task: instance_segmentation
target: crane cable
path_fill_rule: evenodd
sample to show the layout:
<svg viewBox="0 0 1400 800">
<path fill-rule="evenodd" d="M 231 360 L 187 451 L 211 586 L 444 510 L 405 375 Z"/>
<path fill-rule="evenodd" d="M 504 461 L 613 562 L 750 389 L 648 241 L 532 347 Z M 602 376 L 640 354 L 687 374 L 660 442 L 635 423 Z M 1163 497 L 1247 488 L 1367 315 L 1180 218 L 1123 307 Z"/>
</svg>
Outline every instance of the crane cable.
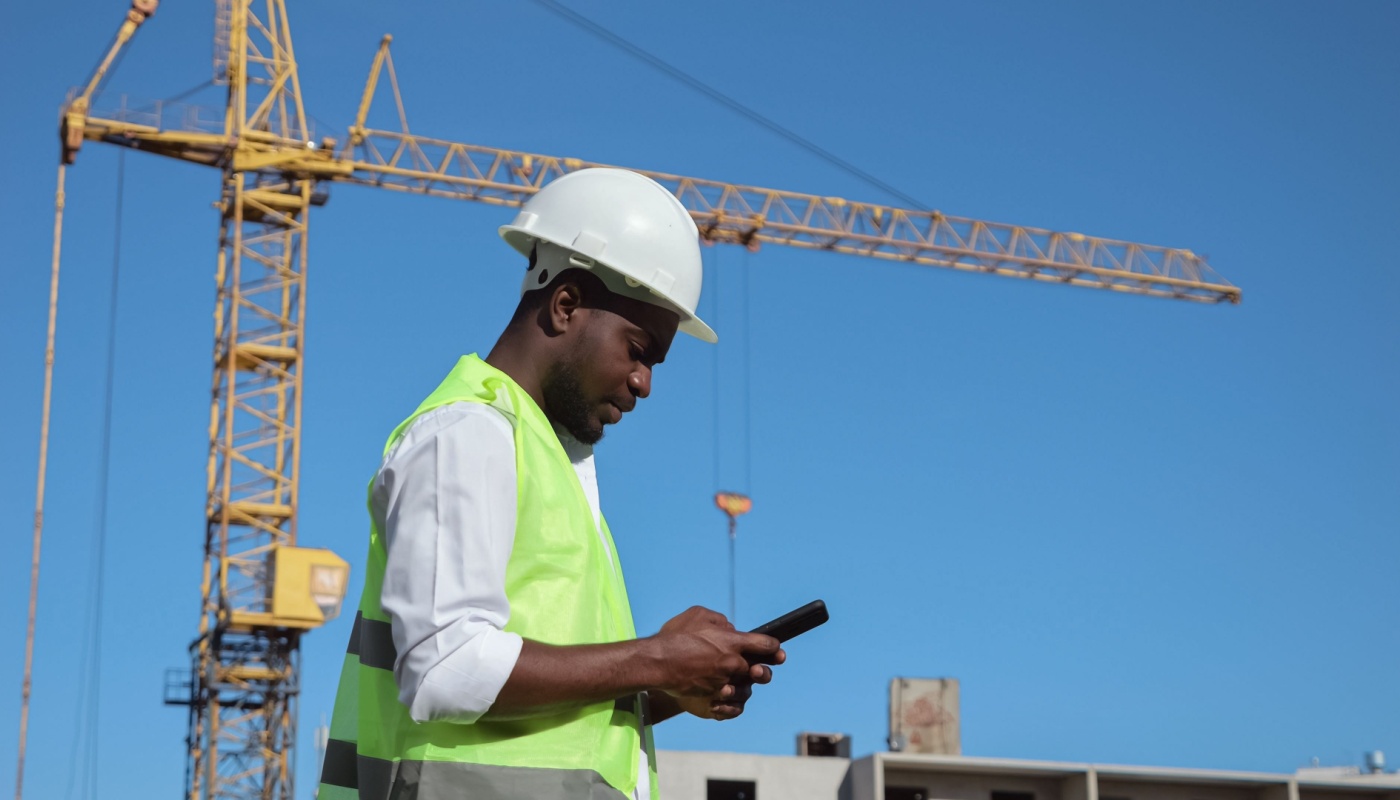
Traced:
<svg viewBox="0 0 1400 800">
<path fill-rule="evenodd" d="M 29 598 L 28 603 L 15 790 L 15 800 L 22 800 L 32 682 L 34 641 L 41 560 L 49 435 L 50 431 L 57 314 L 58 309 L 63 218 L 66 202 L 66 165 L 61 159 L 57 168 L 52 256 L 45 353 L 44 381 L 38 457 Z M 112 395 L 112 369 L 115 341 L 116 298 L 120 251 L 120 236 L 124 173 L 124 152 L 118 162 L 118 184 L 116 250 L 114 257 L 105 408 L 98 527 L 98 555 L 94 567 L 96 578 L 92 602 L 97 620 L 84 644 L 85 650 L 95 639 L 94 657 L 100 661 L 101 589 L 105 556 L 107 485 L 108 481 Z M 98 697 L 100 693 L 100 666 L 92 666 L 88 672 L 92 695 L 88 737 L 91 742 L 91 765 L 95 765 L 97 744 L 96 734 Z M 124 48 L 94 91 L 91 99 L 95 100 L 125 55 Z M 96 793 L 95 766 L 90 766 L 89 795 Z M 181 99 L 204 87 L 207 82 L 180 93 Z M 73 775 L 70 771 L 70 792 Z"/>
<path fill-rule="evenodd" d="M 29 599 L 28 603 L 19 733 L 17 745 L 15 800 L 22 800 L 32 682 L 33 657 L 43 532 L 43 523 L 51 414 L 57 314 L 58 309 L 63 218 L 66 201 L 66 166 L 61 159 L 57 170 L 52 254 L 45 354 L 44 384 L 42 401 L 39 452 L 38 456 Z M 125 54 L 123 50 L 94 91 L 91 99 L 95 99 Z"/>
<path fill-rule="evenodd" d="M 738 487 L 745 495 L 751 492 L 752 471 L 751 420 L 751 330 L 749 260 L 746 251 L 742 266 L 742 334 L 727 335 L 724 342 L 733 342 L 736 338 L 741 342 L 740 369 L 742 376 L 742 396 L 740 406 L 742 433 L 742 480 Z M 712 349 L 712 386 L 713 482 L 717 491 L 721 489 L 722 470 L 721 457 L 722 441 L 721 408 L 725 394 L 722 389 L 721 345 L 717 343 Z M 720 310 L 723 303 L 720 290 L 720 250 L 716 248 L 711 251 L 709 272 L 713 276 L 710 291 L 713 297 L 709 319 L 711 326 L 718 329 L 720 325 Z"/>
<path fill-rule="evenodd" d="M 725 343 L 738 341 L 740 345 L 740 370 L 742 374 L 742 391 L 739 411 L 741 415 L 742 437 L 740 452 L 742 463 L 740 488 L 745 495 L 752 495 L 752 399 L 751 380 L 752 326 L 749 254 L 745 252 L 742 264 L 742 325 L 739 333 L 726 335 Z M 717 491 L 722 491 L 722 404 L 727 395 L 723 390 L 723 371 L 721 367 L 721 346 L 718 342 L 712 349 L 711 356 L 713 485 Z M 712 277 L 708 291 L 712 298 L 709 315 L 711 326 L 721 328 L 720 313 L 724 300 L 721 294 L 721 269 L 720 248 L 713 248 L 709 253 L 707 273 Z M 729 561 L 729 616 L 732 622 L 737 618 L 736 588 L 737 584 L 734 529 L 731 517 Z"/>
<path fill-rule="evenodd" d="M 721 425 L 721 394 L 720 342 L 716 343 L 711 349 L 712 375 L 712 386 L 713 482 L 714 491 L 722 491 L 721 478 Z M 720 326 L 720 287 L 719 252 L 717 248 L 709 248 L 712 279 L 711 293 L 713 298 L 711 308 L 709 323 L 716 331 Z"/>
<path fill-rule="evenodd" d="M 97 764 L 101 739 L 98 735 L 100 716 L 102 661 L 103 599 L 105 583 L 105 557 L 107 537 L 107 513 L 110 480 L 112 423 L 124 198 L 125 149 L 118 152 L 112 270 L 111 274 L 105 381 L 95 528 L 87 613 L 81 661 L 83 668 L 79 689 L 69 776 L 65 797 L 72 798 L 76 779 L 82 778 L 79 790 L 83 798 L 96 798 Z"/>
<path fill-rule="evenodd" d="M 751 494 L 752 466 L 752 391 L 751 387 L 752 335 L 751 292 L 750 281 L 751 269 L 749 263 L 750 252 L 746 248 L 743 252 L 743 331 L 742 369 L 744 393 L 743 400 L 744 480 L 743 485 L 745 494 Z"/>
<path fill-rule="evenodd" d="M 754 109 L 629 41 L 620 35 L 569 8 L 556 0 L 531 0 L 537 5 L 596 38 L 614 47 L 683 84 L 858 179 L 898 199 L 910 208 L 927 209 L 928 205 Z"/>
</svg>

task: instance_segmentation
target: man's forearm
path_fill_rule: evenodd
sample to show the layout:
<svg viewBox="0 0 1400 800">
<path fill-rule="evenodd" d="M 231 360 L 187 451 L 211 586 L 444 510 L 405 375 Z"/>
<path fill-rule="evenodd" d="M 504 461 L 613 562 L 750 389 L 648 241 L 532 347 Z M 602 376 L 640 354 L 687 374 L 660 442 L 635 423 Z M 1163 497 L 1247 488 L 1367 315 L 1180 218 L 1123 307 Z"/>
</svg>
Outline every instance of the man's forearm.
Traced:
<svg viewBox="0 0 1400 800">
<path fill-rule="evenodd" d="M 638 692 L 658 689 L 664 683 L 665 667 L 661 652 L 651 638 L 606 644 L 559 646 L 525 639 L 515 666 L 484 719 L 506 720 L 548 715 L 593 703 L 607 701 Z"/>
<path fill-rule="evenodd" d="M 608 644 L 556 646 L 525 639 L 515 665 L 484 719 L 515 719 L 553 714 L 589 704 L 607 701 L 642 691 L 664 693 L 683 700 L 677 706 L 698 715 L 721 714 L 734 717 L 741 712 L 743 699 L 734 706 L 733 699 L 753 681 L 765 682 L 771 674 L 765 664 L 780 664 L 785 657 L 777 640 L 765 635 L 738 632 L 720 615 L 705 608 L 693 607 L 668 621 L 655 636 Z M 712 706 L 713 701 L 732 701 L 727 705 Z M 659 712 L 672 712 L 668 707 L 657 706 Z"/>
</svg>

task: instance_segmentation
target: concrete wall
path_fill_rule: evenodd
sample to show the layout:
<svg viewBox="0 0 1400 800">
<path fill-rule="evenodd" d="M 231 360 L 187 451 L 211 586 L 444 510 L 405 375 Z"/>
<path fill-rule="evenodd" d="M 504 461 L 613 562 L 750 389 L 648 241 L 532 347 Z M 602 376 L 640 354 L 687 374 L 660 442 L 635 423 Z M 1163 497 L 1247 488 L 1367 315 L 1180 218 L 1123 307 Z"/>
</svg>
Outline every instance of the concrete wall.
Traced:
<svg viewBox="0 0 1400 800">
<path fill-rule="evenodd" d="M 1097 777 L 1092 767 L 1085 772 L 1080 774 L 1066 775 L 1062 780 L 1061 792 L 1063 800 L 1099 800 L 1098 793 Z M 1281 800 L 1289 800 L 1287 797 Z"/>
<path fill-rule="evenodd" d="M 884 800 L 884 789 L 895 786 L 920 787 L 929 800 L 991 800 L 993 791 L 1032 793 L 1035 800 L 1400 800 L 1400 775 L 1359 776 L 1342 781 L 1303 781 L 1288 774 L 1258 773 L 1062 763 L 972 757 L 878 753 L 852 761 L 842 758 L 771 756 L 710 752 L 661 751 L 657 756 L 663 800 L 705 800 L 708 779 L 754 781 L 756 800 Z"/>
<path fill-rule="evenodd" d="M 1099 776 L 1099 800 L 1264 800 L 1262 791 L 1265 787 L 1250 785 L 1217 785 L 1194 783 L 1173 783 L 1163 779 L 1134 780 L 1126 781 Z"/>
<path fill-rule="evenodd" d="M 663 750 L 657 753 L 660 789 L 663 800 L 705 800 L 707 779 L 742 780 L 755 780 L 756 800 L 837 800 L 850 763 L 847 759 L 830 757 L 767 756 L 744 754 Z"/>
<path fill-rule="evenodd" d="M 993 791 L 1026 792 L 1034 793 L 1035 800 L 1063 800 L 1062 779 L 1047 777 L 1016 775 L 963 774 L 956 772 L 945 772 L 888 765 L 885 772 L 884 784 L 885 788 L 897 786 L 921 787 L 926 790 L 928 800 L 990 800 Z"/>
<path fill-rule="evenodd" d="M 877 800 L 875 792 L 876 780 L 875 776 L 876 764 L 874 756 L 868 756 L 864 758 L 852 761 L 839 795 L 839 800 Z"/>
<path fill-rule="evenodd" d="M 1302 784 L 1298 787 L 1298 800 L 1400 800 L 1400 788 L 1368 785 L 1357 779 L 1355 788 L 1349 787 L 1343 789 L 1335 787 L 1315 787 Z"/>
</svg>

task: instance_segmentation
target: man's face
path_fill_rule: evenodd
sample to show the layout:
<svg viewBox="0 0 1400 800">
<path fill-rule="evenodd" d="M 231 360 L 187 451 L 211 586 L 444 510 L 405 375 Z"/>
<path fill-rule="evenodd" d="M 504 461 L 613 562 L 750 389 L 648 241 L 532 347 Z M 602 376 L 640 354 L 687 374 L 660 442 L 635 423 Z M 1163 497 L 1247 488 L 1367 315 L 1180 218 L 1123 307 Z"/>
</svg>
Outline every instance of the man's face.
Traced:
<svg viewBox="0 0 1400 800">
<path fill-rule="evenodd" d="M 678 315 L 659 306 L 611 294 L 602 302 L 575 311 L 581 324 L 569 351 L 549 369 L 542 387 L 546 414 L 581 443 L 594 444 L 602 438 L 605 425 L 614 424 L 635 407 L 637 401 L 650 395 L 653 367 L 664 359 L 675 336 L 679 321 Z"/>
</svg>

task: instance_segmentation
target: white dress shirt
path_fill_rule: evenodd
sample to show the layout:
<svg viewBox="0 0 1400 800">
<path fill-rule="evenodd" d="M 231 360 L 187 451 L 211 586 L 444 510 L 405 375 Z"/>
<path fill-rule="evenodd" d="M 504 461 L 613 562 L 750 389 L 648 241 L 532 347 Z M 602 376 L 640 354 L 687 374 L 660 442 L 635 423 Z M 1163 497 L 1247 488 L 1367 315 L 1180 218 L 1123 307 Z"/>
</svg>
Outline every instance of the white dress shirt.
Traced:
<svg viewBox="0 0 1400 800">
<path fill-rule="evenodd" d="M 417 418 L 385 457 L 373 483 L 370 506 L 373 519 L 384 536 L 387 558 L 381 597 L 382 608 L 389 617 L 397 658 L 393 669 L 400 697 L 415 722 L 444 721 L 473 724 L 491 707 L 520 655 L 522 637 L 504 630 L 511 610 L 505 592 L 505 575 L 514 540 L 517 500 L 514 440 L 511 424 L 499 410 L 481 403 L 459 402 L 435 408 Z M 601 531 L 599 493 L 592 448 L 561 432 L 560 439 L 578 477 L 609 556 L 610 551 Z M 650 796 L 647 759 L 643 751 L 636 798 L 646 800 Z"/>
</svg>

